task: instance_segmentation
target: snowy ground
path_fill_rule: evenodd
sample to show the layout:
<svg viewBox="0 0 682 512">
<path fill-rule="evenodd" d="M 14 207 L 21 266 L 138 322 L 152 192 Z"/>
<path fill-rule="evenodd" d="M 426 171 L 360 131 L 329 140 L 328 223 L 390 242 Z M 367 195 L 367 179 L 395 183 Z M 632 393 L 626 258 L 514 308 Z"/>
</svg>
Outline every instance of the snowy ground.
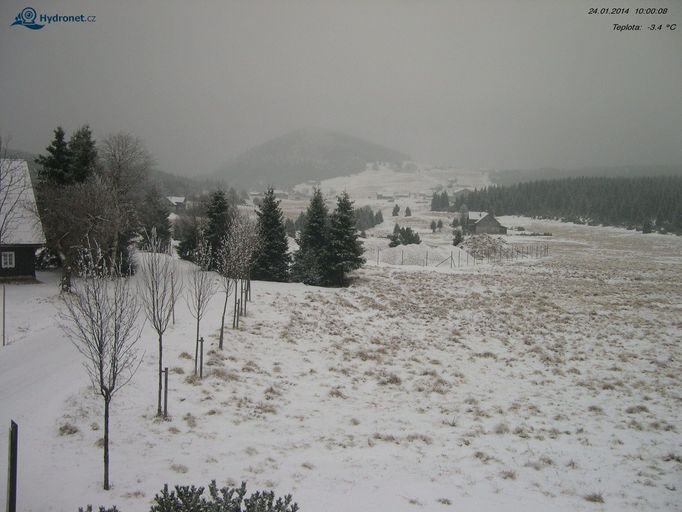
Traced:
<svg viewBox="0 0 682 512">
<path fill-rule="evenodd" d="M 74 511 L 83 504 L 117 505 L 123 512 L 145 511 L 163 483 L 230 484 L 247 480 L 250 488 L 274 487 L 280 494 L 292 492 L 303 511 L 315 511 L 682 510 L 682 238 L 606 228 L 502 218 L 503 224 L 550 232 L 550 257 L 451 270 L 368 265 L 349 289 L 332 290 L 294 284 L 254 283 L 248 314 L 239 331 L 229 330 L 224 352 L 214 350 L 222 301 L 215 296 L 201 330 L 211 343 L 204 382 L 188 383 L 194 363 L 182 355 L 193 351 L 193 324 L 183 304 L 167 337 L 166 363 L 171 369 L 169 422 L 155 419 L 155 338 L 146 327 L 144 341 L 147 355 L 135 379 L 114 401 L 112 424 L 112 491 L 101 491 L 100 404 L 89 388 L 77 354 L 55 325 L 57 294 L 55 275 L 41 274 L 42 285 L 8 285 L 8 330 L 12 344 L 0 350 L 0 474 L 5 475 L 7 428 L 11 417 L 20 424 L 20 511 Z M 60 426 L 76 426 L 76 433 L 60 435 Z M 5 497 L 5 477 L 1 477 L 0 496 Z M 447 246 L 449 236 L 444 228 L 442 243 Z"/>
</svg>

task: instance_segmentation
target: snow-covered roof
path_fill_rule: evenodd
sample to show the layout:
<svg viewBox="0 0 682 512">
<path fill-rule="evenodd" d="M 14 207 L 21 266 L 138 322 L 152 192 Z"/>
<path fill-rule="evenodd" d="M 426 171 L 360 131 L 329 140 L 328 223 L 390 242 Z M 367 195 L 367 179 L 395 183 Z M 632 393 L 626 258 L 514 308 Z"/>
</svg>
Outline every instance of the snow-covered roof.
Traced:
<svg viewBox="0 0 682 512">
<path fill-rule="evenodd" d="M 37 214 L 36 202 L 27 162 L 23 160 L 0 159 L 0 245 L 40 245 L 45 244 L 45 237 L 40 220 Z"/>
<path fill-rule="evenodd" d="M 176 204 L 180 203 L 181 204 L 185 202 L 185 197 L 183 196 L 167 196 L 167 198 L 171 203 Z"/>
<path fill-rule="evenodd" d="M 484 218 L 484 217 L 488 215 L 488 213 L 486 212 L 480 212 L 470 211 L 469 213 L 468 211 L 469 221 L 477 222 Z"/>
</svg>

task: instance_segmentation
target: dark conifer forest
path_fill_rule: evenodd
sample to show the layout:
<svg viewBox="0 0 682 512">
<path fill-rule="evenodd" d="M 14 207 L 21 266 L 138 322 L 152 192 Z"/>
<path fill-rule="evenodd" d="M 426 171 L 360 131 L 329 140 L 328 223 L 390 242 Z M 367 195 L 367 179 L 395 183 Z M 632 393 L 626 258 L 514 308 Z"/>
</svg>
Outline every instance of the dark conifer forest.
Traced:
<svg viewBox="0 0 682 512">
<path fill-rule="evenodd" d="M 559 219 L 570 222 L 622 226 L 650 232 L 654 230 L 682 234 L 682 176 L 632 177 L 586 177 L 535 181 L 506 186 L 493 186 L 473 191 L 456 199 L 452 209 L 457 212 L 464 204 L 470 211 L 490 211 L 497 215 L 523 215 L 535 217 Z"/>
</svg>

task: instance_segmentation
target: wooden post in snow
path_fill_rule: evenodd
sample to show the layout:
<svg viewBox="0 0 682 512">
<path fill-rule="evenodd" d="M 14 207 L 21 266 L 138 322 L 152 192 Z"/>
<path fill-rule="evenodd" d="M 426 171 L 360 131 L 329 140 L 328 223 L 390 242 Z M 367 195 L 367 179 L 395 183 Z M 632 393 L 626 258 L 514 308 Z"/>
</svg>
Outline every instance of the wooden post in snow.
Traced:
<svg viewBox="0 0 682 512">
<path fill-rule="evenodd" d="M 171 304 L 172 320 L 172 324 L 175 325 L 175 298 L 174 277 L 174 273 L 171 273 Z"/>
<path fill-rule="evenodd" d="M 2 286 L 2 345 L 5 346 L 6 342 L 6 288 L 4 284 Z"/>
<path fill-rule="evenodd" d="M 164 399 L 163 414 L 164 418 L 167 418 L 167 413 L 168 407 L 167 409 L 168 399 L 168 367 L 165 367 L 163 371 L 164 375 Z"/>
<path fill-rule="evenodd" d="M 17 475 L 18 453 L 18 425 L 12 420 L 10 424 L 9 443 L 8 473 L 7 488 L 7 501 L 6 512 L 16 512 L 17 492 Z"/>
<path fill-rule="evenodd" d="M 200 379 L 203 379 L 203 368 L 204 348 L 204 339 L 202 336 L 199 341 L 200 343 L 200 369 L 199 376 L 200 374 Z"/>
</svg>

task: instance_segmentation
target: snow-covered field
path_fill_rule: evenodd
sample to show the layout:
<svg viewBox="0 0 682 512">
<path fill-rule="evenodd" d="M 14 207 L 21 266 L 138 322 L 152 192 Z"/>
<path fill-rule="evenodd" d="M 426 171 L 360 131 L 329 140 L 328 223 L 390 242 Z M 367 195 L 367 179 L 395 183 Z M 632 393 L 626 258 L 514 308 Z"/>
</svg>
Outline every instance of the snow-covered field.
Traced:
<svg viewBox="0 0 682 512">
<path fill-rule="evenodd" d="M 437 187 L 447 184 L 454 189 L 460 190 L 466 188 L 471 189 L 484 187 L 490 184 L 487 172 L 477 170 L 447 167 L 440 168 L 418 162 L 411 162 L 403 169 L 398 170 L 386 165 L 379 165 L 375 168 L 368 164 L 367 169 L 352 175 L 333 178 L 321 181 L 319 187 L 325 195 L 336 195 L 346 190 L 357 202 L 358 206 L 368 204 L 372 205 L 377 194 L 410 194 L 421 193 L 425 195 L 430 203 L 432 191 Z M 312 184 L 301 184 L 294 187 L 295 191 L 312 194 Z"/>
<path fill-rule="evenodd" d="M 147 511 L 154 495 L 165 483 L 230 484 L 247 480 L 250 489 L 272 487 L 280 494 L 292 493 L 303 511 L 413 511 L 682 510 L 682 238 L 605 228 L 501 217 L 503 224 L 550 232 L 550 257 L 451 270 L 367 265 L 348 289 L 322 289 L 302 285 L 253 282 L 253 300 L 239 330 L 228 330 L 225 350 L 215 350 L 222 302 L 216 295 L 201 330 L 210 342 L 206 378 L 198 384 L 186 382 L 194 363 L 182 354 L 193 352 L 193 322 L 183 303 L 179 305 L 176 325 L 167 332 L 165 362 L 170 368 L 170 421 L 155 419 L 156 344 L 151 328 L 144 328 L 145 359 L 132 383 L 114 399 L 112 425 L 112 491 L 101 491 L 100 403 L 90 390 L 78 354 L 56 325 L 58 299 L 55 274 L 40 273 L 41 285 L 8 285 L 8 331 L 11 343 L 0 352 L 0 496 L 5 497 L 6 441 L 10 418 L 20 425 L 19 509 L 23 511 L 76 511 L 80 504 L 117 505 L 122 512 Z M 431 237 L 448 245 L 448 229 Z M 59 434 L 66 424 L 77 428 L 74 434 Z"/>
</svg>

